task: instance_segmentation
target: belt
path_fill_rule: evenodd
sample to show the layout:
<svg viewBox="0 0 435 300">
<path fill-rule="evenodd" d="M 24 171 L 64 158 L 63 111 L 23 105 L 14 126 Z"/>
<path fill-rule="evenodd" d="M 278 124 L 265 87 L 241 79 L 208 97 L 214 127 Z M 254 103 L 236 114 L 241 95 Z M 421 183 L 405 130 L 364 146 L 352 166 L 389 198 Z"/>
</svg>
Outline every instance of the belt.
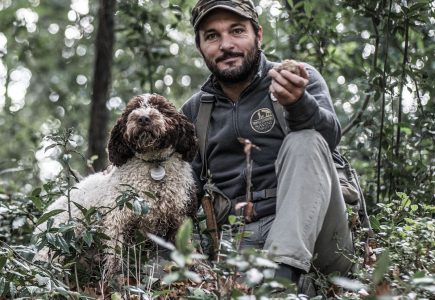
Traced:
<svg viewBox="0 0 435 300">
<path fill-rule="evenodd" d="M 258 191 L 251 192 L 251 194 L 249 198 L 252 202 L 255 202 L 274 197 L 276 197 L 277 193 L 277 189 L 275 188 L 271 188 L 273 189 L 266 189 Z M 233 199 L 233 202 L 237 203 L 246 201 L 247 198 L 245 193 L 245 195 L 240 196 Z"/>
<path fill-rule="evenodd" d="M 276 196 L 277 192 L 275 187 L 272 189 L 266 189 L 258 191 L 251 192 L 250 199 L 250 203 L 244 208 L 243 212 L 245 223 L 250 223 L 257 220 L 261 218 L 275 213 L 276 207 Z M 238 215 L 238 212 L 235 211 L 235 207 L 237 203 L 241 202 L 245 202 L 247 198 L 246 195 L 242 195 L 231 200 L 232 204 L 231 214 Z"/>
</svg>

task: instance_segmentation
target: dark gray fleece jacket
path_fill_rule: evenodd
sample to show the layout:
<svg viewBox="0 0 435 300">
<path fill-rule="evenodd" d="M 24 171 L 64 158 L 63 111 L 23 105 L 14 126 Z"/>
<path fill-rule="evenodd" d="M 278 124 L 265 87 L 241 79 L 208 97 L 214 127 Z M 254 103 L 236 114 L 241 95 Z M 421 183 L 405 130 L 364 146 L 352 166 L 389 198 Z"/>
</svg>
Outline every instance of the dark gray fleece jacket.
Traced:
<svg viewBox="0 0 435 300">
<path fill-rule="evenodd" d="M 253 81 L 242 93 L 236 102 L 231 101 L 223 92 L 213 75 L 203 85 L 200 92 L 193 95 L 181 108 L 182 112 L 195 124 L 201 98 L 205 94 L 211 94 L 215 96 L 215 102 L 210 121 L 206 151 L 207 160 L 213 183 L 231 199 L 244 195 L 246 191 L 246 165 L 243 147 L 237 137 L 247 138 L 262 150 L 252 150 L 251 155 L 253 161 L 252 174 L 252 191 L 276 188 L 277 183 L 274 163 L 285 135 L 277 120 L 270 95 L 269 88 L 272 79 L 266 74 L 275 65 L 266 59 L 262 53 L 258 71 Z M 341 137 L 340 125 L 334 110 L 328 88 L 323 78 L 315 68 L 305 63 L 306 69 L 309 75 L 309 81 L 304 94 L 296 103 L 284 107 L 287 112 L 286 120 L 291 131 L 306 129 L 314 129 L 321 133 L 332 151 L 337 147 Z M 199 153 L 192 163 L 199 190 L 200 192 L 204 183 L 200 179 L 202 164 Z M 273 213 L 268 205 L 267 211 L 261 212 L 262 208 L 259 204 L 255 211 L 261 216 Z"/>
</svg>

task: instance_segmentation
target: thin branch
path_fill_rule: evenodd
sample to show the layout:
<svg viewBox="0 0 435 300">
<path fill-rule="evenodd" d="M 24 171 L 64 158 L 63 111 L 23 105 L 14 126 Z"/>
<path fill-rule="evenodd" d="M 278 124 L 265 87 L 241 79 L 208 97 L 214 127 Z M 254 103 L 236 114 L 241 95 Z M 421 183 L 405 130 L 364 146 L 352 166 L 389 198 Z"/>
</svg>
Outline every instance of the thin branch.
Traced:
<svg viewBox="0 0 435 300">
<path fill-rule="evenodd" d="M 406 65 L 408 61 L 408 57 L 409 35 L 409 26 L 408 19 L 406 19 L 405 22 L 405 39 L 404 50 L 402 66 L 402 81 L 400 89 L 399 99 L 398 116 L 397 125 L 396 140 L 395 155 L 398 160 L 400 153 L 400 133 L 401 129 L 402 113 L 402 101 L 403 89 L 405 85 L 406 81 Z"/>
<path fill-rule="evenodd" d="M 392 0 L 389 0 L 389 9 L 387 18 L 386 41 L 384 56 L 383 77 L 382 76 L 383 91 L 382 95 L 381 112 L 381 125 L 380 129 L 378 149 L 377 164 L 377 203 L 380 199 L 380 195 L 381 179 L 380 181 L 381 173 L 381 165 L 382 149 L 383 135 L 385 119 L 385 101 L 386 71 L 388 58 L 389 42 L 390 23 L 390 19 L 392 7 Z"/>
<path fill-rule="evenodd" d="M 361 119 L 363 114 L 368 106 L 371 96 L 370 94 L 367 94 L 362 105 L 359 109 L 352 117 L 350 121 L 344 128 L 342 131 L 342 135 L 344 135 L 348 132 L 356 125 L 360 122 Z M 376 23 L 376 19 L 373 17 L 371 18 L 375 33 L 375 50 L 372 65 L 373 69 L 375 69 L 377 65 L 377 62 L 379 50 L 379 32 Z"/>
<path fill-rule="evenodd" d="M 359 123 L 362 117 L 362 116 L 366 109 L 370 100 L 371 96 L 370 94 L 367 94 L 362 105 L 359 109 L 352 117 L 350 122 L 346 125 L 342 131 L 342 135 L 344 135 L 350 131 L 353 127 Z"/>
<path fill-rule="evenodd" d="M 81 293 L 79 292 L 81 292 L 79 282 L 78 275 L 77 262 L 75 262 L 74 265 L 74 270 L 75 280 L 77 288 L 77 292 Z"/>
<path fill-rule="evenodd" d="M 412 78 L 413 81 L 416 89 L 416 93 L 418 106 L 420 110 L 423 115 L 425 114 L 424 109 L 423 107 L 421 98 L 418 86 L 418 83 L 416 79 L 414 78 Z"/>
</svg>

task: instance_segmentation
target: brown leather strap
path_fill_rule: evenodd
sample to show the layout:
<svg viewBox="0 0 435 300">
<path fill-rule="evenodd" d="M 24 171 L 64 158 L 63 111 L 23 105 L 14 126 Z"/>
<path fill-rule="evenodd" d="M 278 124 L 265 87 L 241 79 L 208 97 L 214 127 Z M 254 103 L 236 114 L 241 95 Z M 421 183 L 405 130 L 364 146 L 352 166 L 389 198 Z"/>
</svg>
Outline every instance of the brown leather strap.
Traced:
<svg viewBox="0 0 435 300">
<path fill-rule="evenodd" d="M 206 223 L 207 229 L 212 239 L 212 246 L 213 250 L 212 255 L 214 256 L 210 259 L 214 260 L 216 259 L 219 248 L 219 233 L 216 219 L 213 204 L 211 198 L 211 196 L 207 193 L 205 193 L 201 200 L 201 204 L 203 208 L 206 218 Z"/>
<path fill-rule="evenodd" d="M 200 178 L 202 180 L 206 180 L 208 177 L 207 171 L 208 172 L 206 152 L 207 141 L 208 135 L 208 130 L 210 122 L 211 113 L 214 105 L 215 99 L 214 95 L 208 94 L 204 94 L 201 96 L 199 110 L 195 124 L 196 132 L 199 142 L 199 150 L 202 162 L 202 166 Z"/>
<path fill-rule="evenodd" d="M 286 136 L 290 131 L 290 129 L 286 120 L 285 117 L 286 112 L 284 108 L 278 101 L 273 100 L 270 102 L 272 102 L 275 113 L 276 116 L 281 129 Z"/>
</svg>

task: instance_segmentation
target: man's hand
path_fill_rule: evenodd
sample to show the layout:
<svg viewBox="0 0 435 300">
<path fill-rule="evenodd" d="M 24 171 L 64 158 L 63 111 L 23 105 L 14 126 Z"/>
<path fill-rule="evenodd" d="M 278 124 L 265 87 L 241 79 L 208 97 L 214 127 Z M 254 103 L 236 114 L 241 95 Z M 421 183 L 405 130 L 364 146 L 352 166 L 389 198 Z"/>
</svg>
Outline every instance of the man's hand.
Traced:
<svg viewBox="0 0 435 300">
<path fill-rule="evenodd" d="M 270 91 L 280 104 L 285 105 L 289 105 L 299 100 L 304 93 L 306 85 L 308 84 L 308 75 L 302 63 L 297 63 L 297 67 L 300 75 L 294 74 L 298 72 L 291 72 L 285 69 L 280 70 L 272 69 L 267 74 L 272 77 L 272 82 L 270 86 Z"/>
</svg>

